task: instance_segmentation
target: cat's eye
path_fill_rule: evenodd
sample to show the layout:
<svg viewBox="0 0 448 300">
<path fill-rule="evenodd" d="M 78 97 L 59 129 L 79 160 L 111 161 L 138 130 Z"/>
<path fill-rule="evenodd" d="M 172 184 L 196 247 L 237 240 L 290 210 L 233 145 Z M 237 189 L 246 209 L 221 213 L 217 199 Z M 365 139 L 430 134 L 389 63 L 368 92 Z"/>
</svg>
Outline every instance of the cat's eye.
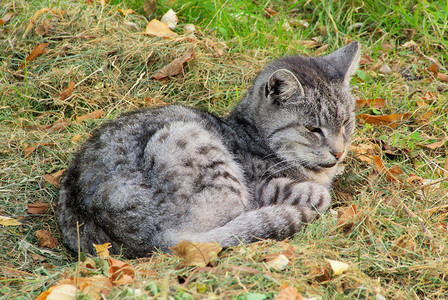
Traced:
<svg viewBox="0 0 448 300">
<path fill-rule="evenodd" d="M 311 126 L 305 126 L 306 129 L 311 132 L 316 133 L 320 133 L 323 131 L 320 128 Z"/>
</svg>

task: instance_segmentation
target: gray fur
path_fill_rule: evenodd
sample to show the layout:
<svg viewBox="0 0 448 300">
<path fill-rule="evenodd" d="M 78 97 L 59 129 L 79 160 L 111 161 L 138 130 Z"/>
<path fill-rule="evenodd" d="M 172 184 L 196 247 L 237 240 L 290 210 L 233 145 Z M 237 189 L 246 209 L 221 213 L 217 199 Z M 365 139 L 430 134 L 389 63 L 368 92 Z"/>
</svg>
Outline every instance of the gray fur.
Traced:
<svg viewBox="0 0 448 300">
<path fill-rule="evenodd" d="M 122 253 L 128 257 L 144 256 L 157 249 L 166 251 L 181 240 L 204 242 L 219 241 L 224 247 L 269 238 L 280 240 L 294 235 L 306 224 L 325 211 L 331 201 L 329 192 L 338 164 L 344 158 L 354 127 L 354 101 L 349 91 L 348 83 L 358 64 L 360 50 L 355 42 L 327 56 L 319 58 L 286 57 L 273 62 L 261 72 L 245 96 L 227 118 L 219 118 L 206 112 L 180 106 L 171 106 L 150 110 L 146 109 L 128 113 L 98 128 L 75 156 L 61 183 L 57 220 L 68 247 L 74 251 L 78 249 L 78 225 L 80 248 L 84 252 L 95 253 L 93 244 L 112 243 L 112 253 Z"/>
</svg>

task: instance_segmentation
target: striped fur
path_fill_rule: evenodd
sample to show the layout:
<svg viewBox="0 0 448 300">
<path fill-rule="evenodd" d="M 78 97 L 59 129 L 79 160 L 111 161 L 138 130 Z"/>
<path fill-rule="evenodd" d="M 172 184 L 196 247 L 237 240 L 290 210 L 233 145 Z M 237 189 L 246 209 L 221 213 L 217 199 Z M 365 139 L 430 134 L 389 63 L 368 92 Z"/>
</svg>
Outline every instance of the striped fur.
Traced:
<svg viewBox="0 0 448 300">
<path fill-rule="evenodd" d="M 57 219 L 67 247 L 77 252 L 78 245 L 83 252 L 94 253 L 93 244 L 112 243 L 112 253 L 122 253 L 128 257 L 146 256 L 156 249 L 166 251 L 181 240 L 204 242 L 219 241 L 224 247 L 270 238 L 280 240 L 291 236 L 300 231 L 303 226 L 325 211 L 331 201 L 329 191 L 338 165 L 344 158 L 354 127 L 354 102 L 349 90 L 348 82 L 356 69 L 359 58 L 358 43 L 353 43 L 327 56 L 319 58 L 289 57 L 280 59 L 267 66 L 258 76 L 244 98 L 227 118 L 219 118 L 206 112 L 180 106 L 170 106 L 158 109 L 133 111 L 99 127 L 76 155 L 61 182 Z"/>
</svg>

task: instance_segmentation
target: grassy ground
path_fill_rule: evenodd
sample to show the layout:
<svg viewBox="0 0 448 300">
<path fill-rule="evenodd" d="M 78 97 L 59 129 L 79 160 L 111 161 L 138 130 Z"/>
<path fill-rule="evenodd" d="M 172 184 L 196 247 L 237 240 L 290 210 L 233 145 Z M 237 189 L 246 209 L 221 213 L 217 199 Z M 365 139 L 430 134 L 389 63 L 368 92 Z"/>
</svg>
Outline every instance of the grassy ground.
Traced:
<svg viewBox="0 0 448 300">
<path fill-rule="evenodd" d="M 0 226 L 0 298 L 34 298 L 60 280 L 78 274 L 78 259 L 70 255 L 60 244 L 53 248 L 41 246 L 35 232 L 46 230 L 59 241 L 61 237 L 53 218 L 58 189 L 44 177 L 66 168 L 74 152 L 96 126 L 128 109 L 177 103 L 204 108 L 222 116 L 234 106 L 258 71 L 269 61 L 278 56 L 300 52 L 307 55 L 326 54 L 352 40 L 360 40 L 363 50 L 362 66 L 353 82 L 356 99 L 386 99 L 385 107 L 368 106 L 359 109 L 358 114 L 385 115 L 395 113 L 410 114 L 395 127 L 359 122 L 352 149 L 346 162 L 345 172 L 335 185 L 335 202 L 331 211 L 289 242 L 266 242 L 229 249 L 221 253 L 213 267 L 199 268 L 183 267 L 178 257 L 158 253 L 148 259 L 129 261 L 136 271 L 134 283 L 115 286 L 107 298 L 126 299 L 153 297 L 182 299 L 205 298 L 265 299 L 275 297 L 287 283 L 307 298 L 340 299 L 374 298 L 381 299 L 443 299 L 448 293 L 448 237 L 447 156 L 445 143 L 448 129 L 447 64 L 447 31 L 448 1 L 266 1 L 198 0 L 159 1 L 155 16 L 144 17 L 143 2 L 133 1 L 102 6 L 99 1 L 27 1 L 1 2 L 0 15 L 6 22 L 0 26 L 0 214 L 21 221 L 19 226 Z M 161 39 L 141 34 L 152 17 L 160 18 L 169 7 L 178 12 L 179 22 L 177 39 Z M 166 81 L 157 81 L 152 78 L 157 71 L 190 48 L 194 48 L 198 56 L 185 66 L 182 73 Z M 284 253 L 289 262 L 282 271 L 270 267 L 267 261 L 278 253 Z M 49 43 L 46 53 L 20 67 L 30 53 L 40 43 Z M 326 259 L 342 261 L 350 266 L 342 275 L 335 275 Z M 30 204 L 50 203 L 50 211 L 33 214 L 26 212 Z M 103 116 L 78 123 L 76 117 L 104 110 Z M 41 8 L 52 8 L 37 17 L 31 31 L 25 33 L 29 21 Z M 194 37 L 183 34 L 183 25 L 194 23 L 197 30 Z M 130 7 L 142 14 L 125 15 L 117 9 Z M 64 98 L 61 94 L 72 82 L 76 83 L 73 92 Z M 347 206 L 357 209 L 347 216 Z M 380 172 L 379 160 L 387 171 Z"/>
</svg>

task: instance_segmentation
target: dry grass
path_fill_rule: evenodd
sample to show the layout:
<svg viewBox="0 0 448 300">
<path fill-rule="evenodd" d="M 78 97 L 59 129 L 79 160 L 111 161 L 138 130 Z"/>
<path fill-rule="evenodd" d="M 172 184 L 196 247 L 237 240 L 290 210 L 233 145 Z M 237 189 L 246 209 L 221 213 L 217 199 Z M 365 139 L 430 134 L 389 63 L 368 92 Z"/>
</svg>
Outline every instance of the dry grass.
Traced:
<svg viewBox="0 0 448 300">
<path fill-rule="evenodd" d="M 231 50 L 209 32 L 167 40 L 142 35 L 148 20 L 134 13 L 125 17 L 115 7 L 83 4 L 76 2 L 50 3 L 66 13 L 62 17 L 48 12 L 41 15 L 30 33 L 23 37 L 27 22 L 44 5 L 17 1 L 2 8 L 1 15 L 13 10 L 15 14 L 9 22 L 1 26 L 0 45 L 0 125 L 0 215 L 20 219 L 21 226 L 0 226 L 0 266 L 0 294 L 4 298 L 33 298 L 61 280 L 76 274 L 77 259 L 73 257 L 61 246 L 51 249 L 40 247 L 35 232 L 44 228 L 60 240 L 60 235 L 54 220 L 54 210 L 39 216 L 27 214 L 27 204 L 39 202 L 56 203 L 57 189 L 43 179 L 43 175 L 66 168 L 74 152 L 94 127 L 128 109 L 176 103 L 200 107 L 221 115 L 227 113 L 246 89 L 257 72 L 270 59 L 274 48 Z M 181 260 L 168 254 L 158 254 L 146 259 L 131 261 L 137 271 L 135 284 L 115 288 L 107 298 L 137 298 L 136 291 L 144 296 L 178 299 L 211 298 L 263 299 L 274 297 L 286 282 L 305 296 L 344 299 L 383 297 L 397 299 L 441 299 L 447 296 L 448 248 L 448 202 L 445 182 L 425 187 L 405 183 L 412 173 L 428 181 L 446 177 L 443 169 L 447 156 L 445 146 L 431 150 L 420 145 L 443 139 L 448 128 L 446 84 L 435 79 L 425 70 L 432 63 L 428 56 L 444 62 L 447 58 L 428 46 L 424 53 L 415 48 L 404 48 L 390 40 L 396 51 L 381 50 L 378 45 L 366 43 L 363 50 L 374 58 L 374 62 L 364 67 L 354 81 L 356 98 L 385 98 L 388 102 L 382 113 L 412 112 L 411 119 L 394 129 L 384 126 L 359 125 L 353 144 L 372 144 L 372 140 L 380 140 L 397 148 L 376 151 L 388 168 L 398 165 L 404 172 L 401 182 L 393 182 L 376 172 L 372 164 L 360 161 L 354 152 L 347 159 L 345 172 L 335 187 L 335 204 L 330 212 L 289 242 L 278 243 L 270 241 L 228 249 L 220 254 L 218 262 L 211 268 L 188 268 L 180 266 Z M 158 70 L 190 48 L 195 48 L 197 58 L 185 66 L 183 73 L 166 81 L 156 81 L 152 77 Z M 266 266 L 266 255 L 286 252 L 290 261 L 284 270 L 278 271 Z M 34 48 L 42 42 L 49 42 L 48 51 L 21 70 L 16 69 Z M 348 224 L 338 226 L 337 210 L 355 203 L 357 211 Z M 333 276 L 326 259 L 343 261 L 351 265 L 343 275 Z M 391 75 L 382 75 L 370 69 L 380 59 L 398 70 Z M 75 117 L 99 110 L 106 112 L 102 118 L 78 123 Z M 69 97 L 61 100 L 60 93 L 73 81 L 77 86 Z M 51 27 L 45 36 L 37 34 L 34 29 L 47 20 Z M 68 124 L 60 130 L 53 131 L 44 126 L 64 119 Z M 417 105 L 428 91 L 437 97 L 425 105 Z M 416 120 L 433 110 L 433 116 L 423 124 Z M 42 145 L 26 157 L 25 149 L 31 145 Z M 410 69 L 413 80 L 399 74 L 405 68 Z M 359 112 L 376 113 L 371 108 Z M 72 140 L 78 135 L 82 136 L 79 141 Z"/>
</svg>

